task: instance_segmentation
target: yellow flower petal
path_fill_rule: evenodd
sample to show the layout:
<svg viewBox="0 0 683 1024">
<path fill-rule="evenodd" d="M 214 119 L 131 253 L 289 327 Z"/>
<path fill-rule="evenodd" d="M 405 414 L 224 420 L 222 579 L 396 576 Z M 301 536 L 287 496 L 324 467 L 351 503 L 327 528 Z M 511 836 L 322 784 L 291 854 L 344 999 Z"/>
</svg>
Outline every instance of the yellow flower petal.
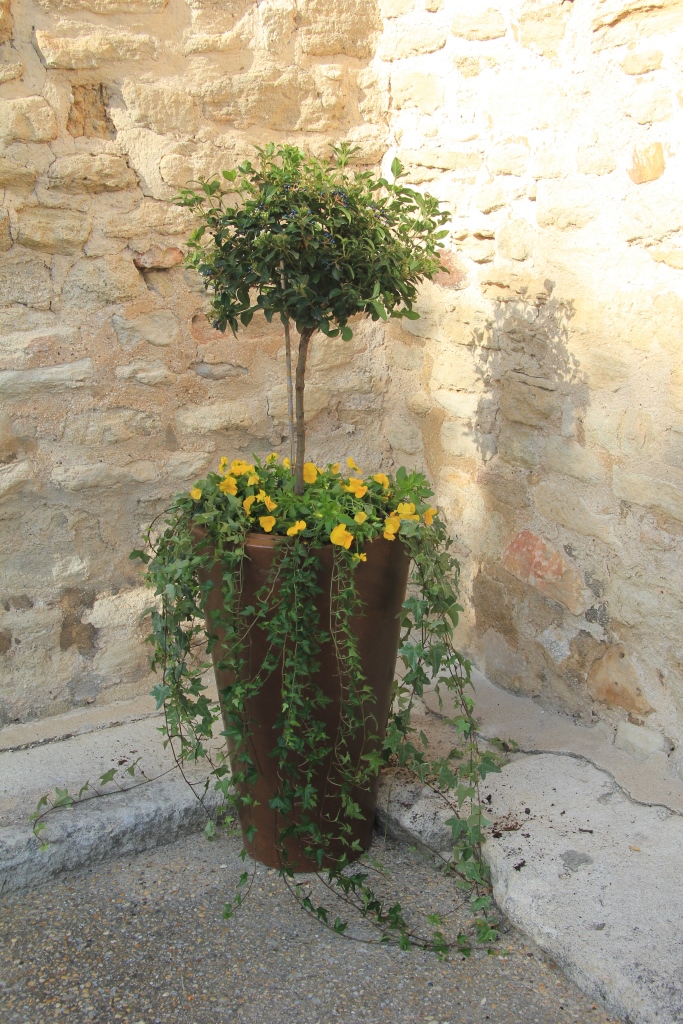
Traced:
<svg viewBox="0 0 683 1024">
<path fill-rule="evenodd" d="M 247 482 L 247 486 L 256 485 L 260 482 L 259 477 L 257 473 L 252 473 L 248 478 Z"/>
<path fill-rule="evenodd" d="M 277 461 L 279 457 L 278 453 L 273 452 L 268 455 L 266 459 L 266 463 L 273 463 Z"/>
<path fill-rule="evenodd" d="M 359 524 L 363 523 L 368 519 L 367 514 L 363 511 L 359 511 L 354 517 L 355 521 Z"/>
<path fill-rule="evenodd" d="M 284 468 L 289 469 L 291 468 L 291 463 L 289 458 L 285 457 L 283 460 L 283 464 L 282 462 Z"/>
<path fill-rule="evenodd" d="M 395 537 L 395 536 L 394 532 L 391 532 L 387 530 L 385 530 L 383 534 L 383 536 L 386 540 L 393 541 L 394 541 Z"/>
<path fill-rule="evenodd" d="M 251 507 L 253 503 L 257 500 L 257 495 L 251 495 L 244 499 L 243 503 L 243 507 L 248 514 L 250 513 Z"/>
<path fill-rule="evenodd" d="M 365 486 L 360 478 L 351 477 L 349 480 L 349 484 L 344 487 L 347 492 L 351 493 L 356 497 L 360 499 L 367 493 L 367 486 Z"/>
<path fill-rule="evenodd" d="M 202 490 L 196 487 L 191 489 L 189 493 L 191 498 L 195 501 L 200 501 L 202 494 Z"/>
<path fill-rule="evenodd" d="M 360 468 L 356 465 L 353 459 L 354 458 L 349 457 L 347 460 L 347 464 L 349 468 L 358 472 L 361 472 Z"/>
<path fill-rule="evenodd" d="M 331 465 L 331 472 L 335 475 L 339 473 L 339 468 L 340 464 L 338 462 Z"/>
<path fill-rule="evenodd" d="M 430 507 L 424 513 L 424 519 L 427 526 L 431 526 L 434 516 L 438 515 L 438 510 Z"/>
<path fill-rule="evenodd" d="M 259 518 L 259 523 L 264 531 L 266 533 L 270 533 L 275 525 L 276 521 L 275 517 L 271 516 L 263 516 Z"/>
<path fill-rule="evenodd" d="M 306 521 L 300 520 L 287 530 L 287 536 L 294 536 L 306 529 Z"/>
<path fill-rule="evenodd" d="M 228 461 L 227 457 L 221 457 L 218 468 L 218 473 L 222 475 L 226 472 L 227 464 L 228 466 Z"/>
<path fill-rule="evenodd" d="M 349 532 L 344 524 L 339 524 L 331 531 L 330 538 L 331 543 L 343 547 L 348 550 L 353 540 L 353 535 Z"/>
<path fill-rule="evenodd" d="M 303 473 L 304 482 L 308 484 L 314 484 L 317 478 L 318 470 L 314 463 L 309 462 L 305 463 L 304 462 Z"/>
<path fill-rule="evenodd" d="M 278 507 L 276 503 L 267 495 L 262 499 L 266 507 L 269 512 L 271 512 Z"/>
<path fill-rule="evenodd" d="M 237 492 L 237 483 L 234 477 L 227 474 L 218 486 L 220 491 L 234 496 Z"/>
<path fill-rule="evenodd" d="M 364 552 L 362 553 L 355 553 L 353 556 L 354 561 L 361 562 L 359 561 L 366 562 L 367 560 L 367 556 Z"/>
<path fill-rule="evenodd" d="M 374 474 L 372 479 L 379 484 L 385 489 L 389 489 L 389 479 L 384 473 L 378 473 Z"/>
<path fill-rule="evenodd" d="M 415 505 L 411 502 L 406 503 L 399 503 L 396 511 L 399 518 L 412 518 L 415 513 Z"/>
</svg>

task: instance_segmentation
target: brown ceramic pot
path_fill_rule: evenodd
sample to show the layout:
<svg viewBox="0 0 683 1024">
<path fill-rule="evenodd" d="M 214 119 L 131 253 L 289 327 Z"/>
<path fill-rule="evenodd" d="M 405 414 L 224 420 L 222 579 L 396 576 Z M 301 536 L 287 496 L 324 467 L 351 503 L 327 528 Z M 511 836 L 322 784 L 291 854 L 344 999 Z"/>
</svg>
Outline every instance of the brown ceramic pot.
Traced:
<svg viewBox="0 0 683 1024">
<path fill-rule="evenodd" d="M 353 620 L 363 673 L 375 696 L 363 706 L 363 714 L 375 718 L 366 731 L 375 736 L 359 735 L 348 744 L 354 764 L 383 741 L 388 720 L 400 630 L 399 614 L 405 597 L 410 561 L 401 542 L 377 538 L 365 547 L 367 560 L 356 567 L 355 581 L 366 612 Z M 242 806 L 240 816 L 246 849 L 253 858 L 270 867 L 280 867 L 279 833 L 289 823 L 268 806 L 279 785 L 277 762 L 269 755 L 276 745 L 276 723 L 281 707 L 282 679 L 274 672 L 265 682 L 258 695 L 250 700 L 246 711 L 252 728 L 249 749 L 258 769 L 258 780 L 249 790 L 258 805 Z M 255 597 L 267 578 L 277 545 L 285 539 L 252 533 L 247 538 L 243 575 L 242 606 L 255 605 Z M 319 713 L 331 738 L 339 729 L 340 683 L 331 643 L 321 648 L 320 667 L 313 680 L 332 701 Z M 376 808 L 378 782 L 376 778 L 370 789 L 352 794 L 362 810 L 363 820 L 353 820 L 353 837 L 364 851 L 369 847 Z M 319 771 L 314 784 L 323 795 L 319 807 L 328 821 L 341 814 L 341 803 L 336 796 L 335 773 L 329 761 Z M 318 609 L 321 623 L 329 622 L 329 597 L 333 558 L 332 545 L 320 549 Z M 267 651 L 263 631 L 255 627 L 251 629 L 248 659 L 250 678 L 257 672 Z M 299 872 L 315 868 L 294 836 L 284 840 L 288 865 Z M 230 673 L 216 667 L 223 654 L 220 630 L 216 630 L 218 640 L 212 652 L 219 695 L 234 682 Z M 207 600 L 207 614 L 220 604 L 221 570 L 219 564 L 202 576 L 215 584 Z M 251 840 L 247 839 L 247 828 L 254 825 L 257 831 Z M 332 857 L 341 854 L 341 847 L 331 849 Z"/>
</svg>

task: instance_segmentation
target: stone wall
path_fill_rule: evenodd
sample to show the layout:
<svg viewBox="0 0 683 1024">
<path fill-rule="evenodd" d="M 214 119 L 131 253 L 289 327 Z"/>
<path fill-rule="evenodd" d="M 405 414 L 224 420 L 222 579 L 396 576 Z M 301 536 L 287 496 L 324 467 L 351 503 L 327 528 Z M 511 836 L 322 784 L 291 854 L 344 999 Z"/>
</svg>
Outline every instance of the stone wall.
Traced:
<svg viewBox="0 0 683 1024">
<path fill-rule="evenodd" d="M 468 0 L 263 0 L 11 0 L 0 0 L 0 314 L 0 496 L 4 603 L 0 612 L 0 715 L 6 720 L 56 713 L 82 701 L 108 701 L 149 687 L 136 618 L 147 597 L 126 554 L 171 493 L 213 464 L 218 454 L 284 448 L 283 349 L 278 330 L 256 325 L 233 343 L 208 327 L 202 290 L 180 263 L 191 222 L 170 200 L 179 186 L 252 154 L 252 145 L 287 138 L 320 153 L 335 138 L 357 141 L 369 161 L 389 163 L 397 152 L 414 184 L 439 194 L 455 210 L 444 275 L 422 289 L 419 321 L 359 329 L 353 345 L 315 344 L 309 395 L 311 453 L 319 459 L 352 453 L 363 465 L 422 464 L 429 472 L 454 532 L 463 567 L 464 616 L 458 639 L 491 678 L 584 719 L 631 720 L 643 749 L 678 745 L 683 715 L 683 174 L 680 152 L 683 96 L 683 4 L 678 0 L 514 0 L 494 6 Z"/>
</svg>

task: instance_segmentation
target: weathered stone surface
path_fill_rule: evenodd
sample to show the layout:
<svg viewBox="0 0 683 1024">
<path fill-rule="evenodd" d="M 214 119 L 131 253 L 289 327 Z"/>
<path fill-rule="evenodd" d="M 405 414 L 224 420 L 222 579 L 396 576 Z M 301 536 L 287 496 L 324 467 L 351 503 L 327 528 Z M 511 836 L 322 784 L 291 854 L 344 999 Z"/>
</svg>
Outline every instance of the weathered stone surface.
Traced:
<svg viewBox="0 0 683 1024">
<path fill-rule="evenodd" d="M 162 11 L 169 0 L 38 0 L 41 7 L 50 12 L 58 12 L 76 10 L 83 10 L 103 15 L 131 12 L 146 13 L 150 11 L 157 12 Z"/>
<path fill-rule="evenodd" d="M 506 258 L 518 261 L 528 260 L 533 251 L 534 231 L 528 221 L 518 218 L 505 223 L 498 233 L 497 238 L 499 253 Z"/>
<path fill-rule="evenodd" d="M 558 190 L 554 188 L 537 197 L 537 219 L 540 227 L 554 227 L 561 231 L 579 230 L 596 218 L 598 211 L 596 207 L 583 190 L 577 192 L 575 198 L 568 194 L 568 190 Z"/>
<path fill-rule="evenodd" d="M 115 315 L 111 320 L 118 339 L 124 348 L 129 348 L 144 342 L 156 346 L 163 347 L 177 344 L 180 339 L 180 326 L 176 316 L 169 310 L 162 309 L 143 314 L 130 320 Z"/>
<path fill-rule="evenodd" d="M 543 459 L 545 444 L 545 437 L 540 430 L 519 424 L 509 423 L 503 428 L 498 439 L 498 450 L 502 459 L 510 464 L 533 468 L 540 465 Z"/>
<path fill-rule="evenodd" d="M 669 465 L 675 466 L 683 469 L 683 426 L 673 426 L 666 433 L 665 440 L 663 460 Z"/>
<path fill-rule="evenodd" d="M 603 483 L 606 475 L 604 467 L 596 456 L 589 450 L 571 439 L 555 435 L 548 438 L 545 447 L 545 461 L 548 467 L 557 473 L 566 474 L 586 483 L 593 484 Z"/>
<path fill-rule="evenodd" d="M 629 712 L 645 716 L 653 710 L 642 691 L 638 673 L 624 645 L 616 645 L 609 648 L 603 657 L 594 663 L 589 674 L 587 683 L 590 694 L 594 699 L 611 707 L 618 706 Z"/>
<path fill-rule="evenodd" d="M 137 182 L 137 177 L 124 158 L 107 154 L 99 153 L 94 155 L 86 154 L 76 154 L 58 158 L 48 169 L 49 186 L 71 193 L 87 192 L 94 193 L 116 191 L 134 187 Z"/>
<path fill-rule="evenodd" d="M 183 259 L 183 254 L 181 250 L 175 247 L 164 248 L 154 247 L 136 256 L 133 261 L 136 267 L 141 270 L 164 269 L 168 269 L 181 263 Z"/>
<path fill-rule="evenodd" d="M 23 399 L 49 392 L 67 392 L 73 389 L 84 387 L 94 374 L 94 365 L 91 359 L 87 358 L 71 363 L 33 369 L 0 371 L 0 396 L 6 399 Z"/>
<path fill-rule="evenodd" d="M 157 413 L 147 412 L 124 407 L 106 410 L 94 410 L 86 413 L 69 416 L 66 423 L 63 438 L 67 443 L 96 447 L 103 445 L 107 446 L 124 442 L 136 436 L 149 436 L 161 431 L 161 419 Z"/>
<path fill-rule="evenodd" d="M 36 43 L 47 67 L 58 69 L 94 69 L 106 64 L 151 59 L 156 55 L 157 43 L 151 35 L 114 30 L 110 28 L 95 31 L 81 35 L 58 35 L 40 30 L 35 32 Z"/>
<path fill-rule="evenodd" d="M 304 53 L 316 56 L 327 56 L 337 54 L 345 54 L 352 57 L 369 57 L 373 51 L 374 34 L 379 32 L 381 24 L 374 0 L 299 0 L 297 5 L 299 25 L 298 40 Z"/>
<path fill-rule="evenodd" d="M 68 115 L 67 130 L 74 138 L 82 137 L 109 138 L 114 134 L 108 111 L 109 95 L 107 88 L 102 84 L 97 85 L 72 85 L 73 101 Z"/>
<path fill-rule="evenodd" d="M 625 104 L 625 112 L 639 124 L 644 125 L 671 119 L 673 108 L 672 95 L 669 91 L 641 84 L 627 100 Z"/>
<path fill-rule="evenodd" d="M 176 378 L 163 361 L 159 360 L 136 360 L 129 364 L 115 367 L 115 377 L 121 381 L 130 381 L 149 386 L 174 383 Z"/>
<path fill-rule="evenodd" d="M 663 263 L 677 270 L 683 270 L 683 249 L 672 247 L 654 247 L 648 249 L 648 253 L 655 262 Z"/>
<path fill-rule="evenodd" d="M 33 96 L 23 98 L 0 100 L 0 140 L 7 142 L 17 141 L 26 143 L 49 142 L 57 136 L 57 123 L 54 110 L 42 97 Z"/>
<path fill-rule="evenodd" d="M 176 417 L 176 423 L 180 433 L 203 433 L 233 429 L 237 428 L 248 429 L 253 423 L 252 413 L 247 402 L 239 401 L 229 401 L 202 406 L 186 406 L 178 410 Z"/>
<path fill-rule="evenodd" d="M 124 215 L 115 210 L 105 218 L 102 227 L 103 234 L 108 237 L 128 239 L 133 239 L 153 233 L 165 235 L 186 235 L 197 225 L 194 216 L 188 211 L 165 202 L 159 202 L 145 197 L 137 207 Z"/>
<path fill-rule="evenodd" d="M 628 170 L 629 177 L 636 184 L 640 184 L 660 178 L 665 171 L 665 161 L 663 149 L 661 142 L 656 142 L 646 146 L 634 148 L 631 166 Z"/>
<path fill-rule="evenodd" d="M 670 746 L 661 733 L 656 730 L 633 724 L 627 721 L 620 721 L 617 726 L 615 738 L 615 747 L 625 751 L 640 760 L 644 760 L 656 753 L 666 753 L 670 752 Z"/>
<path fill-rule="evenodd" d="M 503 415 L 512 422 L 525 424 L 529 426 L 543 426 L 553 415 L 557 410 L 557 398 L 554 392 L 514 380 L 505 379 L 502 383 L 500 402 L 500 408 Z"/>
<path fill-rule="evenodd" d="M 73 211 L 35 207 L 27 207 L 18 213 L 16 239 L 17 243 L 26 247 L 50 253 L 57 253 L 67 255 L 79 252 L 89 236 L 90 230 L 90 221 L 86 215 Z"/>
<path fill-rule="evenodd" d="M 141 460 L 122 466 L 113 465 L 100 462 L 96 463 L 70 466 L 59 466 L 52 470 L 50 479 L 56 486 L 69 491 L 78 491 L 126 485 L 141 484 L 155 481 L 159 476 L 159 469 L 153 462 Z"/>
<path fill-rule="evenodd" d="M 22 60 L 17 57 L 12 57 L 5 59 L 0 58 L 0 84 L 20 78 L 25 69 Z"/>
<path fill-rule="evenodd" d="M 487 154 L 486 163 L 491 174 L 522 176 L 525 172 L 529 155 L 529 148 L 526 141 L 510 141 L 500 145 L 496 146 Z"/>
<path fill-rule="evenodd" d="M 144 281 L 130 259 L 115 257 L 102 257 L 93 259 L 83 259 L 74 264 L 66 279 L 62 293 L 63 302 L 67 305 L 89 308 L 97 307 L 110 303 L 118 303 L 145 296 L 147 291 Z"/>
<path fill-rule="evenodd" d="M 437 25 L 428 25 L 424 24 L 408 26 L 401 25 L 389 27 L 383 36 L 380 48 L 380 54 L 384 60 L 393 61 L 421 54 L 433 53 L 443 49 L 446 43 L 447 35 L 446 31 Z"/>
<path fill-rule="evenodd" d="M 660 509 L 677 520 L 683 521 L 683 471 L 679 472 L 669 466 L 649 473 L 638 472 L 629 468 L 615 465 L 613 469 L 613 481 L 614 493 L 619 497 L 629 502 L 647 507 Z"/>
<path fill-rule="evenodd" d="M 389 18 L 399 17 L 410 12 L 414 8 L 415 0 L 380 0 L 379 8 L 382 17 Z"/>
<path fill-rule="evenodd" d="M 0 307 L 14 303 L 41 309 L 48 309 L 52 295 L 52 286 L 49 269 L 42 260 L 27 256 L 7 257 L 0 261 Z"/>
<path fill-rule="evenodd" d="M 444 95 L 443 86 L 438 76 L 430 74 L 426 74 L 405 69 L 399 69 L 392 74 L 391 83 L 392 94 L 395 106 L 399 109 L 407 107 L 416 107 L 426 113 L 433 113 L 443 103 Z"/>
<path fill-rule="evenodd" d="M 575 615 L 582 614 L 588 606 L 582 582 L 578 574 L 555 548 L 529 530 L 525 530 L 516 536 L 507 548 L 503 556 L 503 565 L 511 575 L 535 588 L 546 597 L 561 604 Z"/>
<path fill-rule="evenodd" d="M 481 432 L 471 421 L 464 419 L 446 420 L 442 425 L 440 433 L 440 439 L 443 450 L 446 457 L 474 459 L 478 461 L 486 462 L 493 458 L 497 451 L 496 441 L 493 434 Z"/>
<path fill-rule="evenodd" d="M 472 12 L 468 5 L 462 5 L 462 9 L 456 16 L 451 25 L 451 31 L 455 36 L 475 41 L 483 41 L 500 38 L 505 35 L 507 26 L 505 19 L 501 11 L 494 8 L 489 8 L 481 12 Z"/>
<path fill-rule="evenodd" d="M 14 189 L 32 189 L 36 178 L 36 168 L 22 165 L 4 157 L 0 157 L 0 187 Z"/>
<path fill-rule="evenodd" d="M 12 246 L 12 239 L 10 231 L 9 212 L 5 209 L 0 209 L 0 252 L 5 252 Z"/>
<path fill-rule="evenodd" d="M 517 27 L 519 41 L 522 45 L 545 57 L 557 57 L 558 48 L 564 35 L 570 11 L 567 5 L 549 4 L 539 6 L 536 1 L 524 4 Z"/>
<path fill-rule="evenodd" d="M 616 167 L 616 162 L 613 154 L 610 148 L 606 146 L 596 145 L 590 146 L 580 146 L 577 153 L 577 166 L 580 173 L 600 175 L 608 174 L 614 171 Z"/>
<path fill-rule="evenodd" d="M 13 28 L 10 7 L 10 0 L 0 0 L 0 44 L 8 41 L 11 37 Z"/>
<path fill-rule="evenodd" d="M 634 51 L 627 53 L 622 63 L 622 67 L 626 74 L 633 75 L 642 75 L 657 69 L 661 66 L 663 55 L 661 51 L 657 50 L 645 52 Z"/>
<path fill-rule="evenodd" d="M 481 167 L 483 160 L 481 154 L 477 151 L 437 149 L 426 148 L 419 150 L 401 150 L 398 155 L 402 162 L 407 165 L 469 173 L 473 173 Z"/>
<path fill-rule="evenodd" d="M 483 186 L 477 195 L 475 200 L 477 208 L 486 215 L 505 206 L 507 199 L 506 195 L 499 183 L 493 181 Z"/>
<path fill-rule="evenodd" d="M 616 543 L 616 539 L 612 517 L 595 512 L 590 506 L 588 496 L 581 493 L 577 488 L 576 484 L 561 477 L 554 476 L 536 486 L 534 493 L 535 504 L 539 513 L 549 520 L 588 537 L 594 537 L 611 546 Z"/>
<path fill-rule="evenodd" d="M 198 111 L 193 97 L 174 86 L 165 83 L 143 84 L 129 79 L 122 83 L 122 95 L 133 121 L 160 133 L 171 132 L 178 134 L 183 133 L 193 134 L 196 128 L 198 117 Z"/>
<path fill-rule="evenodd" d="M 21 460 L 0 467 L 0 499 L 2 499 L 7 495 L 21 488 L 26 483 L 35 477 L 35 467 L 30 460 Z"/>
</svg>

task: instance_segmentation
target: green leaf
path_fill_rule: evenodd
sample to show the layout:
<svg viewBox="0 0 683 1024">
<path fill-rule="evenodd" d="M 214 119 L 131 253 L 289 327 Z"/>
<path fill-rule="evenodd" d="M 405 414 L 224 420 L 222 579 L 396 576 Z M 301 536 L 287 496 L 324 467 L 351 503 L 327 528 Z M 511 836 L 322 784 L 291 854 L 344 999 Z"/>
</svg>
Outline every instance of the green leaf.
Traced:
<svg viewBox="0 0 683 1024">
<path fill-rule="evenodd" d="M 112 781 L 116 775 L 116 768 L 111 768 L 101 776 L 99 781 L 101 785 L 105 785 Z"/>
</svg>

